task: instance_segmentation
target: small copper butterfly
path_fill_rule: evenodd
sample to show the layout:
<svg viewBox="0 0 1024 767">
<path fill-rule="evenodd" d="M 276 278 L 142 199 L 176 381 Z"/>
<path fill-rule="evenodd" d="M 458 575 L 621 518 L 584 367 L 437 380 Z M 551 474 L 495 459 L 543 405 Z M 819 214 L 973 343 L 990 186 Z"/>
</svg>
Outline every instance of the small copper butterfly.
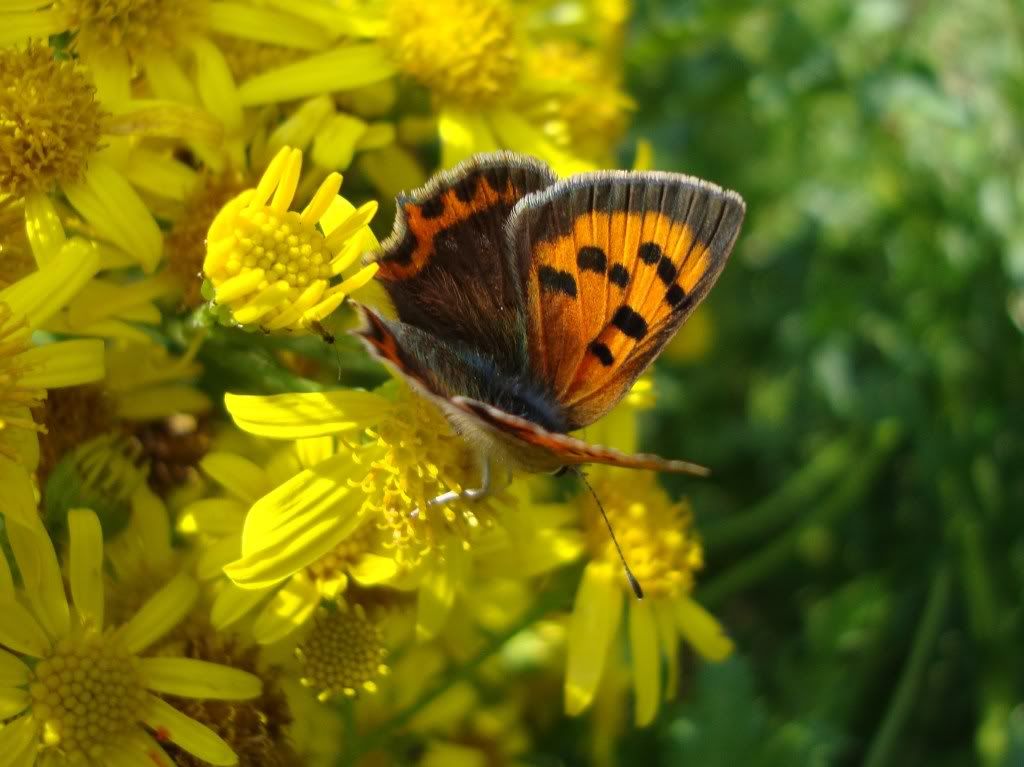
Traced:
<svg viewBox="0 0 1024 767">
<path fill-rule="evenodd" d="M 674 173 L 607 171 L 584 173 L 560 181 L 548 166 L 527 156 L 501 152 L 478 155 L 433 178 L 423 188 L 399 197 L 393 233 L 369 259 L 379 262 L 377 276 L 395 305 L 398 320 L 389 320 L 364 307 L 361 334 L 371 351 L 442 408 L 455 428 L 486 455 L 485 473 L 492 460 L 525 471 L 551 471 L 593 462 L 627 467 L 702 474 L 707 471 L 694 464 L 646 454 L 629 455 L 567 435 L 599 419 L 620 400 L 709 291 L 723 269 L 741 227 L 746 205 L 739 195 L 702 180 Z"/>
</svg>

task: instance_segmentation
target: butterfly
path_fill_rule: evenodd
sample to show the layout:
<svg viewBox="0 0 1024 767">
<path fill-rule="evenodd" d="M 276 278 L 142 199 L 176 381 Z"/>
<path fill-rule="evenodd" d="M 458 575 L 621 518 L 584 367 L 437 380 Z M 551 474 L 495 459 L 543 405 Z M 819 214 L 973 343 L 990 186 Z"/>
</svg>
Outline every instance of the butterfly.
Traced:
<svg viewBox="0 0 1024 767">
<path fill-rule="evenodd" d="M 724 267 L 740 230 L 746 207 L 740 195 L 697 178 L 666 172 L 599 171 L 559 180 L 547 165 L 528 156 L 502 152 L 476 155 L 451 170 L 437 174 L 423 188 L 399 196 L 393 232 L 368 259 L 380 264 L 376 277 L 393 301 L 398 320 L 387 319 L 365 306 L 359 334 L 372 352 L 445 412 L 455 429 L 489 459 L 513 469 L 548 472 L 587 463 L 700 474 L 707 471 L 694 464 L 647 454 L 630 455 L 569 436 L 607 413 L 630 389 L 712 287 Z"/>
</svg>

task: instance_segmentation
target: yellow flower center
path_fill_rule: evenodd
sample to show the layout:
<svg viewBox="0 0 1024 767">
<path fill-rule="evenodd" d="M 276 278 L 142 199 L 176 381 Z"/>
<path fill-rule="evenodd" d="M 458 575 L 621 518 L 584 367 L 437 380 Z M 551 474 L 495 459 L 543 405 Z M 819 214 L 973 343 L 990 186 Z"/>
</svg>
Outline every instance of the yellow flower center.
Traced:
<svg viewBox="0 0 1024 767">
<path fill-rule="evenodd" d="M 124 49 L 133 60 L 153 48 L 172 50 L 182 45 L 186 37 L 198 28 L 208 6 L 205 0 L 57 0 L 53 7 L 63 14 L 69 28 L 77 33 L 76 45 L 88 55 L 98 55 L 115 48 Z"/>
<path fill-rule="evenodd" d="M 338 610 L 324 610 L 319 613 L 309 634 L 297 647 L 296 654 L 300 664 L 302 684 L 313 689 L 321 700 L 327 700 L 337 695 L 356 696 L 360 691 L 375 692 L 377 688 L 375 680 L 389 671 L 383 663 L 386 652 L 380 632 L 359 604 L 349 608 L 343 604 Z"/>
<path fill-rule="evenodd" d="M 106 636 L 93 632 L 77 638 L 61 640 L 50 654 L 36 665 L 29 689 L 33 717 L 42 724 L 44 742 L 49 746 L 59 748 L 72 763 L 102 763 L 105 747 L 119 741 L 136 722 L 145 700 L 145 693 L 138 667 L 138 660 Z"/>
<path fill-rule="evenodd" d="M 427 87 L 443 99 L 471 105 L 492 101 L 503 95 L 514 82 L 519 71 L 520 55 L 514 15 L 509 5 L 501 0 L 436 0 L 430 3 L 419 0 L 394 0 L 390 14 L 391 46 L 395 61 L 401 70 Z"/>
<path fill-rule="evenodd" d="M 166 236 L 165 243 L 169 270 L 180 283 L 183 290 L 183 302 L 189 308 L 197 308 L 204 300 L 201 294 L 203 261 L 206 253 L 206 238 L 210 226 L 220 209 L 230 200 L 242 192 L 249 184 L 244 175 L 236 171 L 229 170 L 219 174 L 206 174 L 197 186 L 196 190 L 185 203 L 184 211 Z"/>
<path fill-rule="evenodd" d="M 430 553 L 436 553 L 454 537 L 456 545 L 467 546 L 476 531 L 494 521 L 493 496 L 476 502 L 458 499 L 441 506 L 430 506 L 429 501 L 449 491 L 477 488 L 480 482 L 480 467 L 464 441 L 453 433 L 448 422 L 437 408 L 408 391 L 401 396 L 393 413 L 381 421 L 374 430 L 367 430 L 371 442 L 356 449 L 355 460 L 369 462 L 370 468 L 360 488 L 366 495 L 362 513 L 374 515 L 384 530 L 384 544 L 401 568 L 414 568 Z"/>
<path fill-rule="evenodd" d="M 692 591 L 694 572 L 703 568 L 703 549 L 693 529 L 692 513 L 687 503 L 673 503 L 651 473 L 638 473 L 625 484 L 619 476 L 610 477 L 603 474 L 593 480 L 594 491 L 600 498 L 623 551 L 624 556 L 647 596 L 672 598 Z M 592 556 L 619 567 L 619 558 L 593 498 L 588 494 L 583 496 L 586 540 Z M 627 588 L 626 580 L 622 579 L 623 588 Z"/>
<path fill-rule="evenodd" d="M 21 196 L 31 191 L 48 189 L 55 183 L 70 182 L 79 178 L 100 140 L 103 114 L 95 98 L 95 88 L 76 63 L 70 60 L 55 60 L 50 47 L 31 45 L 25 49 L 9 48 L 0 50 L 0 192 Z"/>
<path fill-rule="evenodd" d="M 238 248 L 236 260 L 228 261 L 227 270 L 232 273 L 260 269 L 271 279 L 284 280 L 292 289 L 302 289 L 317 279 L 328 280 L 331 276 L 330 262 L 333 256 L 325 244 L 325 237 L 313 224 L 302 221 L 299 212 L 289 211 L 279 214 L 268 208 L 243 208 L 236 217 L 234 232 Z"/>
<path fill-rule="evenodd" d="M 0 303 L 0 454 L 18 462 L 20 453 L 17 442 L 18 435 L 13 430 L 26 430 L 39 433 L 45 429 L 33 420 L 30 408 L 38 408 L 47 395 L 45 390 L 19 386 L 19 380 L 32 368 L 18 357 L 29 348 L 29 332 L 24 319 L 15 320 L 8 304 Z"/>
</svg>

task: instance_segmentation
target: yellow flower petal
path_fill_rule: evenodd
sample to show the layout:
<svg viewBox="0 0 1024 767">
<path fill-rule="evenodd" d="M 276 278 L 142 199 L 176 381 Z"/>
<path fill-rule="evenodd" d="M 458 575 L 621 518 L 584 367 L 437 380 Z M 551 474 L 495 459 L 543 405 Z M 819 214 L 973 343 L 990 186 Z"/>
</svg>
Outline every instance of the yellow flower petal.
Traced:
<svg viewBox="0 0 1024 767">
<path fill-rule="evenodd" d="M 124 419 L 140 421 L 156 420 L 178 413 L 200 414 L 209 411 L 213 405 L 210 398 L 202 392 L 193 387 L 183 384 L 151 387 L 141 391 L 127 393 L 119 397 L 117 403 L 117 415 Z"/>
<path fill-rule="evenodd" d="M 320 602 L 320 595 L 316 588 L 308 579 L 296 577 L 289 580 L 263 607 L 252 626 L 252 634 L 260 644 L 272 644 L 286 637 L 305 623 L 311 616 Z"/>
<path fill-rule="evenodd" d="M 218 578 L 222 575 L 222 571 L 225 566 L 239 557 L 241 552 L 241 523 L 237 531 L 218 540 L 204 548 L 197 563 L 197 576 L 205 580 Z"/>
<path fill-rule="evenodd" d="M 292 483 L 286 483 L 256 504 L 250 512 L 243 535 L 243 556 L 223 569 L 236 584 L 246 588 L 262 588 L 279 582 L 328 553 L 355 530 L 360 521 L 358 514 L 362 498 L 343 481 L 339 483 L 329 482 L 314 482 L 314 486 L 291 496 Z M 250 533 L 249 520 L 256 519 L 256 526 L 264 526 L 268 517 L 276 516 L 282 503 L 292 505 L 299 513 L 284 508 L 282 515 L 290 518 L 289 522 L 266 529 L 266 536 Z M 274 507 L 273 511 L 264 510 L 263 501 L 268 501 L 268 507 Z M 250 549 L 246 548 L 248 538 Z"/>
<path fill-rule="evenodd" d="M 38 517 L 38 513 L 31 476 L 22 465 L 18 464 L 4 456 L 0 455 L 0 486 L 4 489 L 3 496 L 0 500 L 0 512 L 7 522 L 16 522 L 24 525 L 33 523 Z M 0 588 L 0 598 L 4 597 L 4 591 Z M 0 578 L 0 586 L 5 585 Z"/>
<path fill-rule="evenodd" d="M 351 457 L 345 454 L 339 454 L 291 477 L 255 503 L 247 515 L 242 538 L 242 554 L 247 555 L 287 543 L 289 530 L 297 532 L 341 502 L 354 499 L 359 502 L 358 493 L 352 492 L 349 482 L 358 471 Z"/>
<path fill-rule="evenodd" d="M 263 688 L 260 678 L 245 671 L 217 663 L 182 657 L 140 658 L 139 665 L 143 683 L 148 689 L 172 695 L 191 698 L 223 700 L 244 700 L 258 696 Z"/>
<path fill-rule="evenodd" d="M 158 742 L 140 727 L 136 727 L 126 738 L 127 743 L 137 751 L 142 754 L 156 767 L 175 767 L 176 763 L 167 754 Z M 140 764 L 145 764 L 149 767 L 148 763 L 136 760 L 130 763 L 130 767 L 136 767 Z"/>
<path fill-rule="evenodd" d="M 199 533 L 216 536 L 222 536 L 242 529 L 247 506 L 232 499 L 220 498 L 210 498 L 196 501 L 184 507 L 178 514 L 177 528 L 179 532 L 187 534 Z"/>
<path fill-rule="evenodd" d="M 45 529 L 38 519 L 31 525 L 14 525 L 7 528 L 8 538 L 21 574 L 24 588 L 23 590 L 38 621 L 49 636 L 58 637 L 66 635 L 70 626 L 70 614 L 59 564 L 53 546 Z"/>
<path fill-rule="evenodd" d="M 38 265 L 42 267 L 53 260 L 67 241 L 66 235 L 55 207 L 49 196 L 41 192 L 33 192 L 25 197 L 24 210 L 27 234 L 32 252 Z"/>
<path fill-rule="evenodd" d="M 425 576 L 418 592 L 416 633 L 419 639 L 424 640 L 434 637 L 444 626 L 455 600 L 457 586 L 465 582 L 469 563 L 467 555 L 459 545 L 452 545 L 445 553 L 443 561 Z"/>
<path fill-rule="evenodd" d="M 223 452 L 210 452 L 200 462 L 200 469 L 234 496 L 248 503 L 253 503 L 268 491 L 270 487 L 263 470 L 253 462 L 236 454 Z"/>
<path fill-rule="evenodd" d="M 103 569 L 104 554 L 102 529 L 98 518 L 93 511 L 81 509 L 75 509 L 68 512 L 68 520 L 70 540 L 69 569 L 70 587 L 73 601 L 80 618 L 84 618 L 96 629 L 102 628 L 104 612 Z"/>
<path fill-rule="evenodd" d="M 638 726 L 645 726 L 651 723 L 656 715 L 660 700 L 660 654 L 659 641 L 654 614 L 649 601 L 635 600 L 629 604 L 629 626 L 630 644 L 636 700 L 635 721 Z"/>
<path fill-rule="evenodd" d="M 384 583 L 395 577 L 398 572 L 398 566 L 394 559 L 370 553 L 365 553 L 348 569 L 351 575 L 359 584 L 367 586 Z"/>
<path fill-rule="evenodd" d="M 240 620 L 252 611 L 263 601 L 269 597 L 269 590 L 243 589 L 229 582 L 224 584 L 215 597 L 211 610 L 211 621 L 216 630 L 223 630 Z"/>
<path fill-rule="evenodd" d="M 29 669 L 19 658 L 5 650 L 0 649 L 0 686 L 5 687 L 14 687 L 26 684 L 30 677 L 31 673 Z"/>
<path fill-rule="evenodd" d="M 27 690 L 18 688 L 0 686 L 0 720 L 4 720 L 12 718 L 22 712 L 29 705 L 29 698 Z"/>
<path fill-rule="evenodd" d="M 500 148 L 498 141 L 487 122 L 479 113 L 450 107 L 446 107 L 441 112 L 438 119 L 438 130 L 442 148 L 442 167 L 450 168 L 475 153 L 495 151 Z"/>
<path fill-rule="evenodd" d="M 168 564 L 172 556 L 170 521 L 167 510 L 163 502 L 147 485 L 143 484 L 134 491 L 131 500 L 132 510 L 131 528 L 141 540 L 143 549 L 147 554 L 150 564 L 158 568 Z"/>
<path fill-rule="evenodd" d="M 367 130 L 367 123 L 361 119 L 342 113 L 337 113 L 328 118 L 317 133 L 313 143 L 311 156 L 316 166 L 327 169 L 343 170 L 348 168 L 352 161 L 357 143 Z"/>
<path fill-rule="evenodd" d="M 373 393 L 353 390 L 338 390 L 327 392 L 258 396 L 225 394 L 225 406 L 239 428 L 256 435 L 279 439 L 299 439 L 337 433 L 362 428 L 376 421 L 393 406 L 382 397 Z"/>
<path fill-rule="evenodd" d="M 31 329 L 37 329 L 67 304 L 96 273 L 99 263 L 99 255 L 94 247 L 82 240 L 75 239 L 68 242 L 46 267 L 26 276 L 0 291 L 0 303 L 6 303 L 15 317 L 25 316 Z"/>
<path fill-rule="evenodd" d="M 194 38 L 190 42 L 195 61 L 197 82 L 200 98 L 205 108 L 220 120 L 229 134 L 241 130 L 243 123 L 242 110 L 233 76 L 223 54 L 212 42 L 203 38 Z"/>
<path fill-rule="evenodd" d="M 20 767 L 33 765 L 36 761 L 36 748 L 39 731 L 39 724 L 34 717 L 24 716 L 4 725 L 0 730 L 0 755 L 2 755 L 4 767 Z"/>
<path fill-rule="evenodd" d="M 19 602 L 6 599 L 0 601 L 0 613 L 4 618 L 0 623 L 0 644 L 22 654 L 37 658 L 43 657 L 50 650 L 50 642 L 41 626 L 29 611 Z"/>
<path fill-rule="evenodd" d="M 678 629 L 702 656 L 712 661 L 722 661 L 732 653 L 734 645 L 716 618 L 695 601 L 687 597 L 682 597 L 676 606 L 676 618 Z"/>
<path fill-rule="evenodd" d="M 207 727 L 197 722 L 156 696 L 148 695 L 141 719 L 151 728 L 163 734 L 166 738 L 194 756 L 215 765 L 237 765 L 238 758 L 227 743 Z"/>
<path fill-rule="evenodd" d="M 238 90 L 243 106 L 251 106 L 281 101 L 294 100 L 320 94 L 354 89 L 392 77 L 395 73 L 395 67 L 386 51 L 380 46 L 372 44 L 345 44 L 333 50 L 323 53 L 261 73 L 242 83 Z"/>
<path fill-rule="evenodd" d="M 213 31 L 219 32 L 227 36 L 257 41 L 273 45 L 312 50 L 326 46 L 329 41 L 326 31 L 318 25 L 292 14 L 258 5 L 221 0 L 210 3 L 207 8 L 205 21 Z"/>
<path fill-rule="evenodd" d="M 674 614 L 674 606 L 671 602 L 664 600 L 652 601 L 652 608 L 657 626 L 662 655 L 666 660 L 666 686 L 664 700 L 672 700 L 676 695 L 678 690 L 679 674 L 679 656 L 678 647 L 679 635 L 676 628 Z"/>
<path fill-rule="evenodd" d="M 129 652 L 138 653 L 171 630 L 188 614 L 199 595 L 198 584 L 190 577 L 182 572 L 149 598 L 129 621 L 117 630 L 117 634 Z"/>
<path fill-rule="evenodd" d="M 145 272 L 153 272 L 161 258 L 163 242 L 159 227 L 143 201 L 120 173 L 111 166 L 99 161 L 94 161 L 89 164 L 82 181 L 64 185 L 63 190 L 72 204 L 96 229 L 100 234 L 135 256 Z"/>
<path fill-rule="evenodd" d="M 140 147 L 134 147 L 123 169 L 124 174 L 133 186 L 164 198 L 183 202 L 195 188 L 198 182 L 198 172 L 172 157 Z"/>
<path fill-rule="evenodd" d="M 577 592 L 568 631 L 567 666 L 565 685 L 565 698 L 566 710 L 569 715 L 578 715 L 590 705 L 602 676 L 610 645 L 618 629 L 623 605 L 623 592 L 618 580 L 619 574 L 606 565 L 591 563 L 586 566 L 580 586 Z"/>
<path fill-rule="evenodd" d="M 540 158 L 548 163 L 557 174 L 566 176 L 594 170 L 595 166 L 572 155 L 556 146 L 539 130 L 535 128 L 519 115 L 509 110 L 495 110 L 490 117 L 490 124 L 504 147 Z"/>
<path fill-rule="evenodd" d="M 105 374 L 103 341 L 96 339 L 79 339 L 59 342 L 31 348 L 17 356 L 18 364 L 27 367 L 26 373 L 19 380 L 19 385 L 28 388 L 57 388 L 80 385 L 103 379 Z"/>
</svg>

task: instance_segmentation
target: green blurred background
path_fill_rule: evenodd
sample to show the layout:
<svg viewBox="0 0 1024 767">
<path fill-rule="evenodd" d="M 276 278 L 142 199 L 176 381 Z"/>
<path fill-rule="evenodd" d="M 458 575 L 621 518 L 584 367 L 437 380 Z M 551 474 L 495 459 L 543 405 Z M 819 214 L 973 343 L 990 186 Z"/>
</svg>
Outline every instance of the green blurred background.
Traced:
<svg viewBox="0 0 1024 767">
<path fill-rule="evenodd" d="M 653 140 L 656 166 L 700 175 L 742 192 L 748 203 L 748 219 L 731 263 L 707 303 L 689 350 L 658 363 L 659 410 L 647 421 L 650 447 L 712 465 L 716 475 L 708 482 L 680 480 L 671 489 L 691 496 L 706 541 L 708 565 L 697 593 L 727 624 L 740 650 L 732 662 L 688 668 L 680 701 L 664 710 L 655 728 L 633 734 L 622 744 L 622 765 L 987 765 L 1024 765 L 1021 603 L 1024 590 L 1024 419 L 1018 396 L 1024 377 L 1024 161 L 1024 3 L 999 0 L 839 0 L 787 1 L 640 0 L 627 46 L 629 89 L 637 101 L 634 136 Z"/>
</svg>

